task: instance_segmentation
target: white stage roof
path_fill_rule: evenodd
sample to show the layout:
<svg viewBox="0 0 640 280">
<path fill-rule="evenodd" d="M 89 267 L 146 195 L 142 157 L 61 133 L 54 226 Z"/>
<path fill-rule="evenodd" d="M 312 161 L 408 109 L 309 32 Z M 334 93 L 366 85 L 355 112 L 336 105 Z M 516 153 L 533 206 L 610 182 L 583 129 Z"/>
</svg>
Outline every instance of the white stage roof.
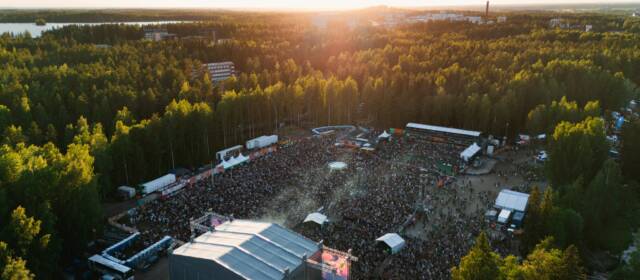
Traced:
<svg viewBox="0 0 640 280">
<path fill-rule="evenodd" d="M 473 131 L 454 128 L 445 127 L 429 125 L 414 123 L 408 123 L 405 127 L 410 128 L 428 130 L 439 132 L 443 132 L 463 135 L 475 137 L 479 137 L 481 133 L 481 132 L 477 131 Z"/>
<path fill-rule="evenodd" d="M 178 255 L 212 261 L 247 279 L 283 279 L 287 268 L 292 271 L 303 264 L 303 255 L 310 257 L 320 249 L 318 244 L 296 233 L 276 224 L 243 220 L 232 220 L 216 227 L 214 231 L 205 233 L 196 238 L 192 242 L 188 242 L 173 251 L 173 255 Z"/>
<path fill-rule="evenodd" d="M 395 233 L 388 233 L 384 235 L 375 240 L 379 242 L 384 242 L 385 244 L 391 248 L 392 254 L 394 254 L 400 251 L 405 245 L 405 241 L 402 237 Z"/>
<path fill-rule="evenodd" d="M 525 212 L 529 196 L 529 194 L 503 189 L 499 194 L 494 205 L 498 208 L 518 211 Z"/>
</svg>

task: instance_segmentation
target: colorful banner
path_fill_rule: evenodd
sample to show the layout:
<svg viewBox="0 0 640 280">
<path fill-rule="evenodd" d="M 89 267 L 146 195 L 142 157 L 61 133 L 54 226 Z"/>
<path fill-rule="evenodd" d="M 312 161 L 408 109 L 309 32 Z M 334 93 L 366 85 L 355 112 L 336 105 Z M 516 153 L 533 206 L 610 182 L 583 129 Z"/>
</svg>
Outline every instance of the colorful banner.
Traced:
<svg viewBox="0 0 640 280">
<path fill-rule="evenodd" d="M 326 269 L 322 271 L 322 279 L 331 280 L 345 280 L 349 279 L 349 261 L 348 256 L 344 255 L 345 254 L 331 252 L 327 250 L 323 250 L 321 257 L 323 264 L 332 268 L 331 270 L 326 270 Z"/>
</svg>

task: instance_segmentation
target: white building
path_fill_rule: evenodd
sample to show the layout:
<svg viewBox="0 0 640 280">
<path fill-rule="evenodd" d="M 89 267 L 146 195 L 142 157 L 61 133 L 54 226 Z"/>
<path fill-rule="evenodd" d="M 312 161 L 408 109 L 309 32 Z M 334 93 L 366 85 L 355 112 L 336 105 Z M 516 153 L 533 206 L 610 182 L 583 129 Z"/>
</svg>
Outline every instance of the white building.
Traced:
<svg viewBox="0 0 640 280">
<path fill-rule="evenodd" d="M 322 249 L 319 244 L 283 227 L 276 224 L 243 220 L 232 220 L 216 226 L 215 230 L 207 232 L 179 247 L 169 254 L 169 278 L 173 280 L 190 279 L 227 279 L 231 280 L 252 279 L 310 279 L 308 275 L 314 275 L 307 263 L 307 259 L 320 255 Z"/>
<path fill-rule="evenodd" d="M 554 18 L 549 21 L 549 27 L 554 28 L 567 28 L 568 26 L 568 25 L 563 19 L 559 18 Z"/>
<path fill-rule="evenodd" d="M 497 19 L 497 23 L 505 23 L 507 21 L 507 17 L 505 16 L 498 16 Z"/>
<path fill-rule="evenodd" d="M 510 229 L 521 227 L 523 222 L 527 207 L 529 196 L 529 194 L 503 189 L 501 191 L 496 199 L 494 206 L 498 213 L 497 221 L 501 224 L 510 224 Z"/>
<path fill-rule="evenodd" d="M 222 81 L 229 78 L 235 74 L 235 70 L 234 63 L 229 61 L 224 61 L 226 62 L 222 62 L 208 63 L 203 65 L 206 69 L 209 74 L 210 78 L 212 82 L 217 82 Z"/>
<path fill-rule="evenodd" d="M 585 28 L 585 32 L 589 32 L 592 31 L 593 27 L 592 25 L 586 25 Z"/>
<path fill-rule="evenodd" d="M 144 32 L 145 32 L 144 37 L 145 40 L 149 40 L 157 42 L 160 41 L 167 39 L 174 38 L 176 34 L 168 33 L 166 29 L 145 29 Z"/>
<path fill-rule="evenodd" d="M 477 24 L 482 24 L 483 22 L 483 21 L 482 17 L 478 16 L 469 16 L 465 17 L 465 20 L 472 23 Z"/>
</svg>

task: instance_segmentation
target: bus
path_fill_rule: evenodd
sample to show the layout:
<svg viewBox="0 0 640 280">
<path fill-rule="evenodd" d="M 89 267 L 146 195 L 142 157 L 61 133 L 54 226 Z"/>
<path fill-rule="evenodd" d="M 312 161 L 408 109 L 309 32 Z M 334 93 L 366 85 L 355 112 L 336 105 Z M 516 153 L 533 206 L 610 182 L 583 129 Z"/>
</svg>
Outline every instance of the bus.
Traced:
<svg viewBox="0 0 640 280">
<path fill-rule="evenodd" d="M 133 269 L 115 262 L 96 254 L 88 259 L 88 265 L 91 270 L 97 273 L 110 276 L 114 279 L 121 280 L 134 280 L 134 273 Z"/>
</svg>

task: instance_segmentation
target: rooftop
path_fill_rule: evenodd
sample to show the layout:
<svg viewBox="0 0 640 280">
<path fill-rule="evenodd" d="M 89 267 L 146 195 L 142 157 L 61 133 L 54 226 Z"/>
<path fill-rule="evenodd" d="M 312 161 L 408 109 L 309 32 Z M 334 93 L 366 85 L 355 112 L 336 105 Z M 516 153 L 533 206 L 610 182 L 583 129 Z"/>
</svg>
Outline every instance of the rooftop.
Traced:
<svg viewBox="0 0 640 280">
<path fill-rule="evenodd" d="M 215 262 L 241 276 L 248 279 L 284 279 L 286 269 L 292 271 L 303 264 L 303 255 L 310 257 L 320 249 L 318 244 L 277 224 L 244 220 L 232 220 L 224 223 L 216 227 L 214 231 L 203 234 L 173 251 L 173 255 L 178 255 L 210 260 Z"/>
<path fill-rule="evenodd" d="M 479 137 L 481 134 L 481 132 L 477 131 L 466 130 L 454 128 L 445 127 L 429 125 L 422 124 L 416 123 L 408 123 L 405 127 L 410 128 L 428 130 L 439 132 L 441 132 L 457 134 L 475 137 Z"/>
<path fill-rule="evenodd" d="M 529 196 L 529 194 L 514 191 L 505 189 L 503 189 L 499 194 L 494 205 L 498 208 L 518 211 L 525 212 Z"/>
</svg>

